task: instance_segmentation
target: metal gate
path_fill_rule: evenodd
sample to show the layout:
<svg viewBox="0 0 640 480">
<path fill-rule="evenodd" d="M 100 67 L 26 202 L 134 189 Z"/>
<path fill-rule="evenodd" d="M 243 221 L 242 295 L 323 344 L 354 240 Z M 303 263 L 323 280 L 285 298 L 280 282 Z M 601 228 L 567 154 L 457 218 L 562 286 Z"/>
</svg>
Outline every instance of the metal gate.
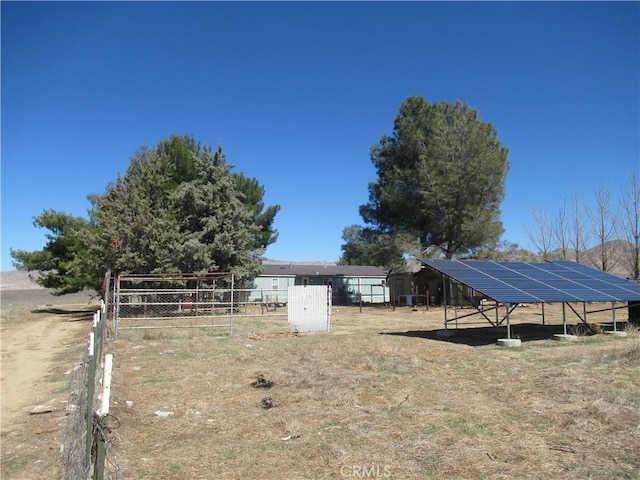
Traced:
<svg viewBox="0 0 640 480">
<path fill-rule="evenodd" d="M 108 297 L 108 317 L 112 324 L 111 329 L 116 339 L 119 331 L 127 330 L 177 329 L 192 328 L 213 328 L 230 333 L 272 333 L 290 330 L 285 320 L 288 316 L 287 289 L 272 289 L 238 288 L 231 273 L 200 273 L 123 275 L 108 278 L 105 289 Z"/>
</svg>

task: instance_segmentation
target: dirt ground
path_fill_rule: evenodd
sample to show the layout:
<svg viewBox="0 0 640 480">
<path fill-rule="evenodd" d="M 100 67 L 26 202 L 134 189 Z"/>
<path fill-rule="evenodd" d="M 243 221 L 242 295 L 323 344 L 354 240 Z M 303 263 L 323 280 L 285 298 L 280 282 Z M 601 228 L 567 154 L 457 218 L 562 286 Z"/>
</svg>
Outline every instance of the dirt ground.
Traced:
<svg viewBox="0 0 640 480">
<path fill-rule="evenodd" d="M 115 356 L 111 414 L 119 420 L 113 434 L 121 474 L 125 477 L 152 479 L 343 479 L 347 478 L 446 479 L 511 479 L 640 478 L 640 338 L 636 332 L 623 339 L 600 333 L 570 342 L 553 341 L 553 334 L 562 332 L 560 306 L 546 306 L 546 327 L 541 324 L 542 308 L 528 305 L 513 312 L 513 336 L 522 339 L 524 346 L 514 349 L 497 347 L 495 339 L 504 337 L 504 328 L 495 329 L 477 318 L 453 337 L 438 337 L 443 319 L 442 308 L 425 309 L 364 307 L 362 314 L 356 307 L 333 307 L 333 332 L 301 335 L 286 333 L 286 318 L 248 322 L 235 318 L 234 335 L 224 338 L 198 330 L 156 330 L 123 332 L 110 346 Z M 610 311 L 588 317 L 609 330 Z M 274 385 L 268 389 L 254 388 L 260 374 Z M 625 315 L 618 311 L 617 319 L 624 322 Z"/>
<path fill-rule="evenodd" d="M 59 297 L 52 296 L 48 290 L 31 288 L 20 290 L 0 290 L 0 341 L 1 363 L 0 391 L 1 397 L 0 436 L 0 478 L 5 479 L 44 479 L 61 478 L 60 448 L 66 413 L 69 373 L 81 359 L 86 337 L 97 304 L 88 295 L 78 294 Z"/>
<path fill-rule="evenodd" d="M 547 308 L 547 326 L 542 326 L 540 307 L 520 307 L 513 315 L 513 336 L 524 340 L 522 349 L 499 349 L 494 342 L 505 335 L 478 319 L 453 338 L 438 338 L 443 318 L 442 309 L 401 309 L 334 307 L 332 334 L 294 335 L 286 332 L 286 318 L 251 323 L 238 320 L 232 336 L 223 338 L 196 330 L 126 331 L 106 348 L 115 355 L 111 410 L 120 426 L 112 435 L 119 466 L 117 478 L 274 478 L 630 478 L 640 478 L 640 342 L 637 332 L 622 340 L 601 333 L 564 346 L 549 339 L 562 328 L 558 308 Z M 34 289 L 1 291 L 1 479 L 57 479 L 63 476 L 60 452 L 70 373 L 80 360 L 96 305 L 86 296 L 52 297 L 47 291 Z M 262 391 L 251 387 L 260 373 L 275 384 L 272 389 Z M 590 317 L 608 328 L 609 312 Z M 172 412 L 166 419 L 155 412 Z M 624 323 L 624 312 L 616 316 Z"/>
</svg>

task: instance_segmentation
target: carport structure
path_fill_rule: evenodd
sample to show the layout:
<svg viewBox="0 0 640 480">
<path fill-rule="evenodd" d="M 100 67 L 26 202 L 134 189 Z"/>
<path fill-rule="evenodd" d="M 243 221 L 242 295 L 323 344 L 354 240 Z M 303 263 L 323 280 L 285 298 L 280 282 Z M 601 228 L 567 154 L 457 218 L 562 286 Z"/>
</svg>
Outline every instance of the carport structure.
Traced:
<svg viewBox="0 0 640 480">
<path fill-rule="evenodd" d="M 477 260 L 462 261 L 456 260 L 426 259 L 421 262 L 426 266 L 441 273 L 443 277 L 445 331 L 451 322 L 456 322 L 456 327 L 459 319 L 479 314 L 495 327 L 500 327 L 506 320 L 507 339 L 511 339 L 509 315 L 520 304 L 562 303 L 564 335 L 567 335 L 567 327 L 565 306 L 569 307 L 583 323 L 587 324 L 587 314 L 586 307 L 586 302 L 610 302 L 613 320 L 613 330 L 617 331 L 615 315 L 616 302 L 631 302 L 640 301 L 640 283 L 629 281 L 616 276 L 575 262 L 565 261 L 557 261 L 536 263 L 483 261 Z M 447 290 L 456 284 L 463 295 L 467 296 L 461 286 L 465 286 L 469 289 L 495 302 L 493 307 L 484 308 L 471 301 L 478 311 L 449 319 L 447 315 L 446 298 Z M 500 319 L 498 313 L 499 304 L 506 305 L 506 314 Z M 570 303 L 583 303 L 583 313 L 579 313 Z M 495 309 L 495 319 L 491 319 L 486 313 Z"/>
</svg>

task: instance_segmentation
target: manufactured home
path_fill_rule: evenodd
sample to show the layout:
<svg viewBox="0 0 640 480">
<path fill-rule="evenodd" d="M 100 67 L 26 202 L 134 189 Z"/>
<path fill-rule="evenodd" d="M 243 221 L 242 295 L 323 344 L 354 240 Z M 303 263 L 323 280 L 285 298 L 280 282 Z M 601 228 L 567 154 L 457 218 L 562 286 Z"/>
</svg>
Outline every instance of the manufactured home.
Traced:
<svg viewBox="0 0 640 480">
<path fill-rule="evenodd" d="M 286 303 L 287 287 L 297 285 L 330 285 L 332 293 L 332 303 L 336 305 L 346 305 L 360 303 L 385 303 L 390 302 L 390 296 L 386 271 L 382 268 L 371 266 L 337 265 L 329 264 L 265 263 L 261 274 L 255 279 L 251 299 L 268 303 Z"/>
</svg>

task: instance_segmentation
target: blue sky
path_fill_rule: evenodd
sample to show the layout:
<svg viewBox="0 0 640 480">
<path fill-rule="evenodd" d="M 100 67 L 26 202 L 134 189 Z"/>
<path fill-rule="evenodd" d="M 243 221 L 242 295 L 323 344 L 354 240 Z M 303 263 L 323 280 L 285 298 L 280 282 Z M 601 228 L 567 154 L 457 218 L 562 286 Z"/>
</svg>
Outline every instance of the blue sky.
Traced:
<svg viewBox="0 0 640 480">
<path fill-rule="evenodd" d="M 279 238 L 265 256 L 282 260 L 338 260 L 344 226 L 362 223 L 357 208 L 368 200 L 367 184 L 376 179 L 368 149 L 391 132 L 400 104 L 409 96 L 421 95 L 431 102 L 463 100 L 479 111 L 481 119 L 495 125 L 501 143 L 510 150 L 506 195 L 502 205 L 503 239 L 529 246 L 523 227 L 531 222 L 532 204 L 556 212 L 564 198 L 580 192 L 588 199 L 595 186 L 609 185 L 615 194 L 633 171 L 640 172 L 640 3 L 636 2 L 441 2 L 260 2 L 103 2 L 1 2 L 2 225 L 1 270 L 12 270 L 9 248 L 37 251 L 45 245 L 45 232 L 32 226 L 33 217 L 50 208 L 85 217 L 90 193 L 102 193 L 119 172 L 124 174 L 132 154 L 143 144 L 153 146 L 173 133 L 192 134 L 204 144 L 221 145 L 235 170 L 258 179 L 266 188 L 265 202 L 283 207 L 276 220 Z"/>
</svg>

